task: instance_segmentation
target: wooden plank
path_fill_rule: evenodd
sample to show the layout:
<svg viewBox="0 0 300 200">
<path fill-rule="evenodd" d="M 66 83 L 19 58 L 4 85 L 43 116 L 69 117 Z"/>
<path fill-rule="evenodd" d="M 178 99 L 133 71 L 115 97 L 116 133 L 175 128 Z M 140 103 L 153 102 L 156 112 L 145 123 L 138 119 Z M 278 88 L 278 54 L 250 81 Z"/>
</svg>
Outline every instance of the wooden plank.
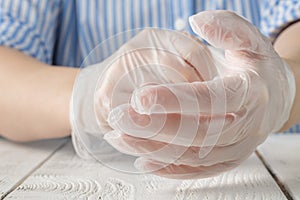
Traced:
<svg viewBox="0 0 300 200">
<path fill-rule="evenodd" d="M 71 143 L 69 143 L 57 152 L 41 167 L 37 170 L 24 182 L 14 191 L 7 196 L 7 199 L 33 199 L 37 198 L 50 199 L 98 199 L 105 200 L 158 199 L 174 199 L 178 200 L 183 199 L 191 200 L 208 199 L 241 199 L 245 200 L 262 199 L 286 199 L 280 189 L 256 155 L 253 155 L 238 168 L 217 177 L 199 180 L 175 180 L 167 179 L 148 174 L 140 175 L 135 175 L 118 172 L 103 166 L 99 163 L 90 161 L 82 160 L 76 156 Z"/>
<path fill-rule="evenodd" d="M 39 166 L 56 150 L 68 141 L 65 139 L 34 142 L 23 144 L 19 144 L 8 141 L 0 137 L 0 200 L 8 193 L 19 185 L 31 172 Z"/>
<path fill-rule="evenodd" d="M 269 168 L 283 185 L 285 189 L 289 192 L 293 199 L 297 199 L 300 200 L 300 134 L 289 135 L 273 135 L 268 138 L 267 141 L 258 148 L 258 151 L 265 161 L 266 164 Z"/>
</svg>

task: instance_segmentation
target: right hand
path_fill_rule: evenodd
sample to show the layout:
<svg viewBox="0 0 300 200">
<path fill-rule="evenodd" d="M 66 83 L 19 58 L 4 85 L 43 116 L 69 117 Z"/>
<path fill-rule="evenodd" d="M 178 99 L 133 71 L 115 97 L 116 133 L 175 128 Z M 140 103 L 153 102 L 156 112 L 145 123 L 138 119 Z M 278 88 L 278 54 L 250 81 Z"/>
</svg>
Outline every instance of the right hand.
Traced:
<svg viewBox="0 0 300 200">
<path fill-rule="evenodd" d="M 217 68 L 219 74 L 211 80 L 169 84 L 162 84 L 151 86 L 147 86 L 135 91 L 131 102 L 135 112 L 129 107 L 120 106 L 114 109 L 109 120 L 111 125 L 116 131 L 106 135 L 105 139 L 112 145 L 121 152 L 141 157 L 134 162 L 136 167 L 144 171 L 171 178 L 202 178 L 215 175 L 236 167 L 253 153 L 258 145 L 262 143 L 270 133 L 279 130 L 289 117 L 295 94 L 294 76 L 289 67 L 277 54 L 273 48 L 271 42 L 262 35 L 257 28 L 241 17 L 231 12 L 225 11 L 206 11 L 189 18 L 194 31 L 216 48 L 221 49 L 220 53 L 211 48 L 213 57 L 206 57 L 206 61 L 211 60 L 212 65 L 203 66 L 209 69 Z M 135 124 L 148 124 L 144 122 L 148 122 L 151 126 L 139 127 Z"/>
</svg>

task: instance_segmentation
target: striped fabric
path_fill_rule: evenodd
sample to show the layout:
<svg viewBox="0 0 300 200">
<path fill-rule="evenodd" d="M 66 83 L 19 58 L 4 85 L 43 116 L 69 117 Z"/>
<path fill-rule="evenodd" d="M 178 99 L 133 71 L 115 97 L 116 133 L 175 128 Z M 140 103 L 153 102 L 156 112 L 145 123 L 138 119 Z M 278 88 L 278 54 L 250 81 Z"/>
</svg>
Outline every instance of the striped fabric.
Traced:
<svg viewBox="0 0 300 200">
<path fill-rule="evenodd" d="M 300 3 L 296 0 L 177 0 L 48 0 L 0 0 L 0 45 L 15 48 L 41 61 L 49 64 L 79 67 L 90 53 L 99 43 L 103 44 L 92 53 L 96 56 L 84 63 L 84 65 L 101 61 L 114 51 L 122 44 L 137 33 L 139 29 L 146 27 L 157 27 L 187 31 L 191 31 L 187 22 L 189 16 L 198 12 L 205 10 L 227 9 L 235 11 L 248 19 L 255 25 L 261 29 L 263 33 L 274 39 L 282 29 L 300 17 Z M 296 126 L 289 131 L 300 132 L 300 127 Z M 113 40 L 106 40 L 116 35 L 119 35 Z M 119 34 L 125 32 L 127 34 Z"/>
<path fill-rule="evenodd" d="M 262 18 L 261 27 L 261 31 L 266 34 L 273 40 L 277 37 L 282 30 L 292 23 L 299 20 L 300 18 L 300 1 L 298 0 L 267 0 L 269 1 L 265 1 L 262 5 L 263 10 L 261 18 Z"/>
<path fill-rule="evenodd" d="M 226 9 L 233 10 L 244 16 L 254 23 L 258 28 L 260 25 L 260 0 L 90 0 L 86 1 L 78 0 L 53 0 L 49 1 L 41 0 L 0 0 L 0 45 L 9 46 L 20 50 L 42 61 L 50 64 L 72 66 L 80 66 L 83 60 L 91 51 L 98 44 L 106 39 L 124 31 L 133 30 L 115 40 L 111 40 L 105 43 L 100 51 L 99 60 L 104 58 L 119 46 L 126 41 L 136 33 L 138 28 L 149 27 L 160 27 L 170 29 L 178 28 L 182 30 L 191 31 L 187 24 L 187 20 L 189 16 L 203 10 L 222 9 Z M 175 27 L 179 22 L 187 25 L 185 27 Z"/>
</svg>

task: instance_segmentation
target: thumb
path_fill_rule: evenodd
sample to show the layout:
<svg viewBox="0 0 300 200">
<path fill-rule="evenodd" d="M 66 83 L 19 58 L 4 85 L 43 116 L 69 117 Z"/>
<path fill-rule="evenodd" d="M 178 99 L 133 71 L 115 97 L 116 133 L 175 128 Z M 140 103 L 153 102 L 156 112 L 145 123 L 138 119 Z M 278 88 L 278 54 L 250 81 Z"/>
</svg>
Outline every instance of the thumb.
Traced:
<svg viewBox="0 0 300 200">
<path fill-rule="evenodd" d="M 190 17 L 189 22 L 194 32 L 204 39 L 214 47 L 219 48 L 226 50 L 237 51 L 244 51 L 257 54 L 264 55 L 268 53 L 272 47 L 271 43 L 262 35 L 258 29 L 247 20 L 232 12 L 228 11 L 218 10 L 220 11 L 204 11 Z"/>
</svg>

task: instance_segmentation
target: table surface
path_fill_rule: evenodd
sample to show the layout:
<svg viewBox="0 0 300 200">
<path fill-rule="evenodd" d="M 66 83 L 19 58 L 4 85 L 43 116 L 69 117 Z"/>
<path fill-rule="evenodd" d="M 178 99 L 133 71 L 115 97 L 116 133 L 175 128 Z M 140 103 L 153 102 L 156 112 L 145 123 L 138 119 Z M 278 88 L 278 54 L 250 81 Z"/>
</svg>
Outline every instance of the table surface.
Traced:
<svg viewBox="0 0 300 200">
<path fill-rule="evenodd" d="M 193 200 L 206 199 L 241 199 L 245 200 L 262 199 L 300 199 L 300 135 L 291 135 L 271 135 L 265 143 L 261 145 L 255 153 L 239 167 L 233 170 L 216 177 L 196 180 L 171 180 L 147 174 L 133 175 L 118 172 L 103 166 L 97 162 L 83 160 L 76 156 L 70 139 L 65 139 L 42 141 L 25 144 L 16 144 L 0 138 L 0 199 L 98 199 L 104 200 L 159 199 Z"/>
</svg>

